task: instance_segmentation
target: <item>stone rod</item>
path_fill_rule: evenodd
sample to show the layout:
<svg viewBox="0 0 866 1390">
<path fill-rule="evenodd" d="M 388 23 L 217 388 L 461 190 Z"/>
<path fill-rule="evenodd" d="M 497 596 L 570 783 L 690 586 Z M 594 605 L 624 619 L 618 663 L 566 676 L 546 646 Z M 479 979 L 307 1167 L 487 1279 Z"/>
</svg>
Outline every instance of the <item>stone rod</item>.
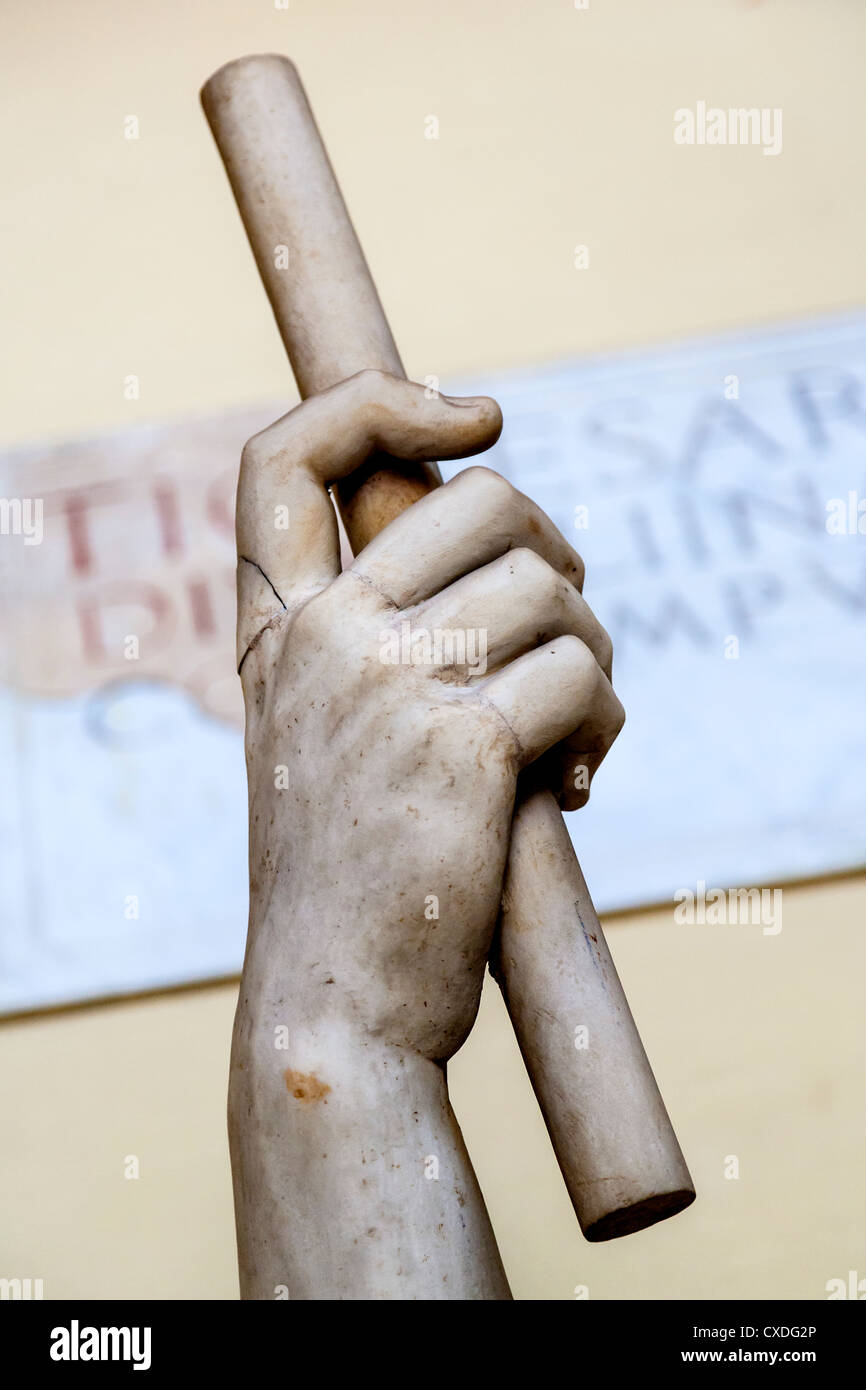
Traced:
<svg viewBox="0 0 866 1390">
<path fill-rule="evenodd" d="M 499 929 L 489 966 L 499 985 L 569 1193 L 585 1237 L 596 1242 L 638 1231 L 684 1209 L 695 1199 L 693 1184 L 632 1016 L 560 811 L 582 804 L 585 796 L 558 788 L 558 795 L 522 774 L 514 815 Z M 302 397 L 311 397 L 368 368 L 406 375 L 297 70 L 285 56 L 245 56 L 220 68 L 202 89 L 202 103 L 222 159 Z M 337 503 L 355 555 L 393 519 L 442 481 L 434 463 L 407 463 L 379 454 L 335 487 Z"/>
</svg>

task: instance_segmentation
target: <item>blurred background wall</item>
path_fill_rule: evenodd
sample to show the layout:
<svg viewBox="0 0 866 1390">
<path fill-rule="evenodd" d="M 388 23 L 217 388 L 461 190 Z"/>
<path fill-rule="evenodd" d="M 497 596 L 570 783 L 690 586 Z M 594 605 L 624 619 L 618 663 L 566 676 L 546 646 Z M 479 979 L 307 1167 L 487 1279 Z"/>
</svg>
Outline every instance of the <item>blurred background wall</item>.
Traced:
<svg viewBox="0 0 866 1390">
<path fill-rule="evenodd" d="M 411 377 L 450 376 L 774 320 L 865 303 L 863 154 L 865 12 L 851 0 L 674 0 L 660 7 L 629 0 L 594 0 L 582 11 L 569 0 L 440 0 L 440 4 L 291 0 L 286 10 L 264 0 L 154 0 L 146 5 L 7 1 L 3 11 L 3 207 L 6 295 L 4 444 L 70 436 L 294 394 L 279 341 L 196 98 L 200 84 L 220 63 L 247 51 L 283 50 L 299 63 Z M 517 1297 L 567 1300 L 581 1284 L 592 1298 L 824 1297 L 827 1280 L 866 1270 L 863 1181 L 862 1016 L 865 882 L 855 877 L 785 890 L 785 928 L 774 952 L 731 953 L 725 933 L 682 931 L 667 909 L 614 919 L 610 943 L 700 1193 L 686 1214 L 627 1240 L 593 1248 L 580 1237 L 496 990 L 487 989 L 477 1029 L 451 1069 L 453 1094 Z M 44 1278 L 46 1297 L 235 1297 L 234 1232 L 223 1112 L 235 983 L 6 1022 L 0 1026 L 0 1274 Z M 672 111 L 700 101 L 784 109 L 784 152 L 779 158 L 683 159 L 671 136 Z M 574 244 L 593 247 L 593 274 L 574 274 Z M 141 378 L 140 399 L 123 398 L 127 373 Z M 141 1179 L 124 1179 L 125 1157 L 139 1157 Z M 124 140 L 124 119 L 136 114 L 141 138 Z M 423 138 L 428 115 L 439 118 L 439 141 Z M 739 1179 L 724 1177 L 729 1155 L 739 1158 Z"/>
</svg>

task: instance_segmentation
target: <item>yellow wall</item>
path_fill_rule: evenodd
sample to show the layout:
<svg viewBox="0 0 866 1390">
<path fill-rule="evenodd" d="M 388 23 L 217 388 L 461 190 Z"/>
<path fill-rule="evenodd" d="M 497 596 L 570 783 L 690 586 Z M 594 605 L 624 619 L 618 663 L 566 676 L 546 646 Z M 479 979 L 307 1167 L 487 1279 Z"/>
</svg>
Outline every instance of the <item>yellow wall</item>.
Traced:
<svg viewBox="0 0 866 1390">
<path fill-rule="evenodd" d="M 592 0 L 586 12 L 563 0 L 440 0 L 440 4 L 291 0 L 288 11 L 240 0 L 152 0 L 146 5 L 9 1 L 3 11 L 5 167 L 8 290 L 5 441 L 58 437 L 290 394 L 285 362 L 197 102 L 197 87 L 216 65 L 245 51 L 280 49 L 295 57 L 306 80 L 411 375 L 452 375 L 866 301 L 863 180 L 854 182 L 866 104 L 862 78 L 866 14 L 855 4 L 732 0 Z M 580 1283 L 595 1297 L 823 1297 L 825 1282 L 863 1264 L 862 993 L 866 884 L 860 878 L 785 890 L 783 933 L 768 939 L 673 926 L 669 910 L 620 918 L 610 928 L 611 946 L 699 1188 L 699 1202 L 675 1221 L 598 1248 L 580 1239 L 496 992 L 488 989 L 477 1029 L 452 1068 L 452 1088 L 517 1297 L 568 1298 Z M 0 1274 L 44 1278 L 46 1296 L 232 1297 L 237 1294 L 223 1104 L 235 986 L 222 986 L 6 1024 L 0 1027 Z M 699 101 L 784 108 L 784 152 L 680 150 L 671 141 L 672 110 Z M 590 246 L 591 271 L 573 271 L 574 244 Z M 141 400 L 123 399 L 123 376 L 141 376 Z M 123 118 L 138 115 L 142 138 L 123 140 Z M 439 116 L 439 142 L 422 138 L 427 114 Z M 141 1180 L 123 1179 L 127 1154 L 139 1156 Z M 739 1181 L 722 1176 L 728 1154 L 740 1158 Z"/>
</svg>

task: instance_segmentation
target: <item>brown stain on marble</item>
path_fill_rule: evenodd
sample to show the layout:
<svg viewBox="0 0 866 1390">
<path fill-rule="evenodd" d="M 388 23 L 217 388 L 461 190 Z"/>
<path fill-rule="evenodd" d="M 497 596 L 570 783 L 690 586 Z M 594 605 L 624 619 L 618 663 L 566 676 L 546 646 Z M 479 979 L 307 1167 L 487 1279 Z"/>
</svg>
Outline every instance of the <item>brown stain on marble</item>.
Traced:
<svg viewBox="0 0 866 1390">
<path fill-rule="evenodd" d="M 287 1068 L 284 1073 L 284 1077 L 287 1090 L 293 1098 L 307 1104 L 319 1103 L 331 1092 L 331 1087 L 317 1078 L 314 1074 L 306 1074 Z"/>
</svg>

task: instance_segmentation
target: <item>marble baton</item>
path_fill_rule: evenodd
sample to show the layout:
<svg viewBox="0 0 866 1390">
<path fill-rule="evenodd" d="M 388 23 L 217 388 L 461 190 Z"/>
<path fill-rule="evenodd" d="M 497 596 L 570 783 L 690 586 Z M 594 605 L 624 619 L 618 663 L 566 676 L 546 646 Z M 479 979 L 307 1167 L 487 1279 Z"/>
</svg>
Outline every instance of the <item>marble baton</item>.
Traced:
<svg viewBox="0 0 866 1390">
<path fill-rule="evenodd" d="M 554 794 L 528 785 L 520 791 L 514 816 L 496 953 L 490 967 L 499 984 L 574 1207 L 586 1239 L 600 1241 L 637 1231 L 679 1212 L 694 1200 L 694 1187 L 636 1027 Z M 222 159 L 302 397 L 319 392 L 369 367 L 405 376 L 383 309 L 295 66 L 282 55 L 251 55 L 223 65 L 204 86 L 201 100 Z M 338 505 L 355 554 L 395 516 L 442 480 L 435 464 L 415 465 L 377 456 L 337 489 Z"/>
</svg>

